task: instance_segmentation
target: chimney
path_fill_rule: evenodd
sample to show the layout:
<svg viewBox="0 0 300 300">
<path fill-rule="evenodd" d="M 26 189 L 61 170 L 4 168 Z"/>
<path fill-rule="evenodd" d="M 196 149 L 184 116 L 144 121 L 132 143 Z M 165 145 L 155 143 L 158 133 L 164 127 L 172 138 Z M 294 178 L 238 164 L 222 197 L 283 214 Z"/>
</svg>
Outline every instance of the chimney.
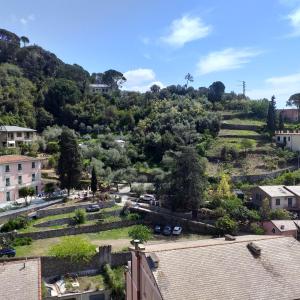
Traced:
<svg viewBox="0 0 300 300">
<path fill-rule="evenodd" d="M 261 254 L 261 248 L 253 242 L 251 242 L 247 244 L 247 247 L 254 256 L 260 256 Z"/>
<path fill-rule="evenodd" d="M 227 234 L 223 237 L 225 237 L 225 241 L 235 241 L 236 239 L 237 238 L 231 235 Z"/>
</svg>

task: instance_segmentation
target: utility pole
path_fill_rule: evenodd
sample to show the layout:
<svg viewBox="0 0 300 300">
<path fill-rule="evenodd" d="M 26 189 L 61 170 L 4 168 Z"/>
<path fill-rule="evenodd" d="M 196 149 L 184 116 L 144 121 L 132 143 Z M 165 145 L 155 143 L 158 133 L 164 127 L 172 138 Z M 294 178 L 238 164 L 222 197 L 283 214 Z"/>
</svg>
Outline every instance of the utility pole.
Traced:
<svg viewBox="0 0 300 300">
<path fill-rule="evenodd" d="M 246 96 L 246 82 L 244 81 L 239 81 L 243 84 L 239 85 L 242 87 L 242 93 L 245 98 Z"/>
</svg>

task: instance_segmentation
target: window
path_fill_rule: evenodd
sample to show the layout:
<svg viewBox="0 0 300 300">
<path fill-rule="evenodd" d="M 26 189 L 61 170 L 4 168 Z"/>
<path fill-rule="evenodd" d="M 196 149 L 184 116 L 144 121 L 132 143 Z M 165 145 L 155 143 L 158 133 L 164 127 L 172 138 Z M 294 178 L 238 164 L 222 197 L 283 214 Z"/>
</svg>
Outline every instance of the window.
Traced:
<svg viewBox="0 0 300 300">
<path fill-rule="evenodd" d="M 10 178 L 6 178 L 6 186 L 10 186 Z"/>
<path fill-rule="evenodd" d="M 32 168 L 35 168 L 36 167 L 35 162 L 32 162 Z"/>
<path fill-rule="evenodd" d="M 30 137 L 30 133 L 27 132 L 26 135 L 26 139 L 29 139 Z"/>
<path fill-rule="evenodd" d="M 32 181 L 33 183 L 36 179 L 36 175 L 34 174 L 32 174 Z"/>
<path fill-rule="evenodd" d="M 22 176 L 18 176 L 18 184 L 21 185 L 22 183 Z"/>
<path fill-rule="evenodd" d="M 7 165 L 5 167 L 5 172 L 9 172 L 10 171 L 10 167 L 11 166 Z"/>
<path fill-rule="evenodd" d="M 278 136 L 277 139 L 278 142 L 280 142 L 280 136 Z"/>
<path fill-rule="evenodd" d="M 276 199 L 276 205 L 279 206 L 280 204 L 280 199 Z"/>
<path fill-rule="evenodd" d="M 288 141 L 290 141 L 290 137 L 288 137 Z"/>
<path fill-rule="evenodd" d="M 288 198 L 288 207 L 292 207 L 293 205 L 293 198 Z"/>
<path fill-rule="evenodd" d="M 276 231 L 274 227 L 272 230 L 272 233 L 275 233 Z"/>
<path fill-rule="evenodd" d="M 10 192 L 6 192 L 6 201 L 10 201 Z"/>
<path fill-rule="evenodd" d="M 22 170 L 22 164 L 18 164 L 18 169 L 19 171 Z"/>
<path fill-rule="evenodd" d="M 22 137 L 22 132 L 17 132 L 17 137 Z"/>
</svg>

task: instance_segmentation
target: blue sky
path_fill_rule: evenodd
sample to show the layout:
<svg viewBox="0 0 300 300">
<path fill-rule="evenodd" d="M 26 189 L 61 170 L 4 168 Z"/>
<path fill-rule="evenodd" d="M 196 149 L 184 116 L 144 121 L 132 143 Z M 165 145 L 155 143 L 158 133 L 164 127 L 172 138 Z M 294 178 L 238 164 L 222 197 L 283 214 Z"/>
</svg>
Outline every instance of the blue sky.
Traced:
<svg viewBox="0 0 300 300">
<path fill-rule="evenodd" d="M 146 0 L 115 0 L 99 1 L 68 0 L 34 1 L 0 0 L 0 27 L 10 30 L 19 35 L 27 35 L 31 42 L 50 50 L 67 63 L 78 63 L 91 72 L 100 72 L 112 68 L 122 71 L 129 80 L 124 88 L 144 91 L 155 82 L 163 86 L 174 84 L 183 84 L 185 73 L 190 72 L 194 77 L 193 86 L 209 86 L 213 81 L 220 80 L 226 84 L 226 91 L 242 92 L 239 80 L 245 80 L 247 84 L 247 95 L 256 99 L 276 94 L 278 107 L 283 107 L 288 97 L 292 94 L 300 91 L 300 1 L 296 0 Z"/>
</svg>

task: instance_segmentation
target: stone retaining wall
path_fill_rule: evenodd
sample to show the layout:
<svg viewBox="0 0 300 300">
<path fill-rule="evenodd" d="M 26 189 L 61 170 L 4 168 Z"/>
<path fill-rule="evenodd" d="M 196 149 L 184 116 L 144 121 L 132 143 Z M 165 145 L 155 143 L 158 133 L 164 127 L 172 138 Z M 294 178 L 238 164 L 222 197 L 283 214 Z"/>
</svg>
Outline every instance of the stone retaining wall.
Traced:
<svg viewBox="0 0 300 300">
<path fill-rule="evenodd" d="M 83 203 L 82 204 L 72 205 L 68 206 L 68 205 L 60 207 L 52 208 L 41 209 L 37 211 L 37 218 L 40 218 L 52 215 L 64 214 L 65 213 L 70 213 L 76 210 L 81 208 L 84 209 L 90 206 L 90 205 L 94 203 Z M 102 202 L 104 208 L 113 207 L 111 206 L 115 205 L 115 201 L 113 200 L 109 201 Z"/>
<path fill-rule="evenodd" d="M 46 227 L 62 225 L 67 224 L 72 225 L 73 223 L 73 217 L 66 217 L 68 218 L 63 218 L 55 220 L 50 220 L 42 223 L 32 225 L 35 227 Z M 119 216 L 121 211 L 121 209 L 117 210 L 116 210 L 109 212 L 105 212 L 91 213 L 87 213 L 86 218 L 87 216 L 87 220 L 95 220 L 100 219 L 101 216 Z"/>
<path fill-rule="evenodd" d="M 225 122 L 222 122 L 221 125 L 221 129 L 238 130 L 242 130 L 259 131 L 261 128 L 261 126 L 255 125 L 236 124 L 229 124 Z"/>
<path fill-rule="evenodd" d="M 229 134 L 227 135 L 219 135 L 219 137 L 226 138 L 241 138 L 239 139 L 244 138 L 249 139 L 260 140 L 264 140 L 265 138 L 264 136 L 260 135 L 243 135 L 233 134 Z"/>
<path fill-rule="evenodd" d="M 92 233 L 109 230 L 117 228 L 125 227 L 135 225 L 143 222 L 140 220 L 125 220 L 121 221 L 109 223 L 88 225 L 77 226 L 58 229 L 44 230 L 44 231 L 24 233 L 17 233 L 17 237 L 29 237 L 33 239 L 33 240 L 64 236 L 72 235 L 76 235 L 86 233 Z M 3 233 L 2 236 L 7 234 Z"/>
</svg>

